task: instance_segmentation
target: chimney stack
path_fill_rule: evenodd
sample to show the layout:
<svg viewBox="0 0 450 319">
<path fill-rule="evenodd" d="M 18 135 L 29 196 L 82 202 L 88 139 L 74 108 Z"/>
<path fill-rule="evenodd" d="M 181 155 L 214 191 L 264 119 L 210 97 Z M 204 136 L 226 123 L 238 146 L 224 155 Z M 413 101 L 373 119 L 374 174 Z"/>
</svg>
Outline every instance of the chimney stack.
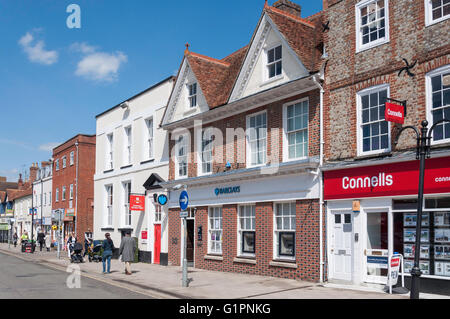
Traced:
<svg viewBox="0 0 450 319">
<path fill-rule="evenodd" d="M 22 178 L 22 174 L 19 174 L 18 187 L 19 190 L 22 190 L 24 185 Z"/>
<path fill-rule="evenodd" d="M 30 168 L 30 179 L 29 177 L 30 183 L 32 183 L 36 180 L 37 176 L 37 172 L 39 168 L 38 169 L 38 165 L 37 163 L 33 163 L 31 167 Z"/>
<path fill-rule="evenodd" d="M 301 6 L 288 0 L 279 0 L 271 6 L 301 18 Z"/>
</svg>

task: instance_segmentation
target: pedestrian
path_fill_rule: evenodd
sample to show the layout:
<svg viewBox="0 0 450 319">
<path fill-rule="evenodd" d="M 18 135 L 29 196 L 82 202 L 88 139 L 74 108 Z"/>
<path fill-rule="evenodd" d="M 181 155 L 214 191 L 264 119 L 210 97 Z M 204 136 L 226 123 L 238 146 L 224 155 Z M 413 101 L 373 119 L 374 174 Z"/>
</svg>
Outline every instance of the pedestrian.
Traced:
<svg viewBox="0 0 450 319">
<path fill-rule="evenodd" d="M 16 231 L 13 236 L 13 240 L 14 246 L 15 248 L 17 246 L 18 236 Z"/>
<path fill-rule="evenodd" d="M 46 231 L 45 236 L 45 243 L 47 251 L 48 252 L 49 252 L 51 247 L 51 241 L 50 236 Z"/>
<path fill-rule="evenodd" d="M 67 241 L 67 246 L 68 256 L 70 259 L 71 255 L 73 245 L 77 242 L 75 241 L 77 241 L 75 236 L 74 233 L 71 233 L 69 236 L 68 240 Z"/>
<path fill-rule="evenodd" d="M 26 231 L 22 234 L 21 239 L 21 244 L 25 241 L 29 240 L 28 239 L 28 235 Z"/>
<path fill-rule="evenodd" d="M 122 255 L 122 260 L 125 264 L 125 274 L 127 275 L 131 275 L 131 267 L 130 263 L 134 261 L 135 249 L 136 249 L 135 245 L 135 241 L 131 236 L 130 232 L 127 232 L 122 240 L 119 251 L 119 255 Z"/>
<path fill-rule="evenodd" d="M 85 257 L 88 252 L 88 249 L 92 241 L 93 236 L 91 230 L 90 232 L 90 228 L 89 227 L 87 232 L 85 232 L 85 236 L 84 241 L 85 249 L 83 257 Z"/>
<path fill-rule="evenodd" d="M 42 230 L 43 229 L 41 229 L 38 234 L 37 236 L 37 240 L 40 246 L 40 251 L 42 251 L 42 248 L 45 244 L 45 235 Z"/>
<path fill-rule="evenodd" d="M 102 244 L 103 251 L 102 258 L 103 270 L 103 274 L 111 273 L 110 270 L 111 261 L 112 255 L 114 249 L 114 245 L 112 240 L 110 237 L 110 233 L 106 233 L 105 235 L 105 239 Z M 105 269 L 105 268 L 107 262 L 107 269 Z"/>
</svg>

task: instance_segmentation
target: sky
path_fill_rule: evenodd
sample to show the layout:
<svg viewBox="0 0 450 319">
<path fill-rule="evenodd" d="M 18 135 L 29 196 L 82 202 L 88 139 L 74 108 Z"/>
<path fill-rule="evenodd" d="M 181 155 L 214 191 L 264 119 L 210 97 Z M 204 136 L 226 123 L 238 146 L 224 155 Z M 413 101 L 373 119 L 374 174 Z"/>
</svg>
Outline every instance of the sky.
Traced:
<svg viewBox="0 0 450 319">
<path fill-rule="evenodd" d="M 181 63 L 186 43 L 190 44 L 190 51 L 221 59 L 248 44 L 259 20 L 265 0 L 198 0 L 194 1 L 114 0 L 0 0 L 0 176 L 6 176 L 9 181 L 17 181 L 19 172 L 28 174 L 31 163 L 45 161 L 51 158 L 53 148 L 78 134 L 95 134 L 95 116 L 168 77 L 176 74 Z M 322 10 L 322 0 L 294 0 L 302 9 L 302 18 Z M 77 5 L 80 13 L 79 20 L 74 20 L 74 10 L 72 4 Z M 80 21 L 79 28 L 68 28 L 75 25 Z"/>
</svg>

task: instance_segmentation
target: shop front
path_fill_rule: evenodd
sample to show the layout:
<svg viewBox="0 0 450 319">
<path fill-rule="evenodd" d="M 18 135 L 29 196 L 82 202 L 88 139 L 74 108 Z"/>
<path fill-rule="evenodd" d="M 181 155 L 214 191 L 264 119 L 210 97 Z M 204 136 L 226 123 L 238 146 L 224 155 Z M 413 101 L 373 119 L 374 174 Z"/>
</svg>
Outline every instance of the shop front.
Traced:
<svg viewBox="0 0 450 319">
<path fill-rule="evenodd" d="M 169 201 L 169 265 L 180 265 L 184 257 L 183 238 L 186 237 L 186 257 L 188 264 L 198 268 L 220 271 L 227 271 L 312 281 L 319 282 L 319 254 L 320 250 L 319 229 L 319 177 L 313 170 L 302 168 L 271 175 L 251 174 L 244 176 L 240 173 L 190 179 L 185 181 L 189 199 L 186 221 L 186 235 L 180 215 L 179 199 L 181 191 L 171 191 Z"/>
<path fill-rule="evenodd" d="M 324 173 L 324 197 L 327 207 L 327 240 L 329 268 L 329 280 L 364 285 L 385 285 L 387 281 L 387 258 L 395 253 L 403 254 L 407 288 L 410 283 L 410 271 L 414 264 L 419 171 L 419 161 L 406 161 L 377 165 L 356 167 L 341 169 L 327 169 Z M 426 166 L 424 192 L 424 209 L 422 222 L 420 256 L 420 267 L 422 271 L 421 292 L 450 294 L 450 157 L 440 157 L 426 160 Z"/>
</svg>

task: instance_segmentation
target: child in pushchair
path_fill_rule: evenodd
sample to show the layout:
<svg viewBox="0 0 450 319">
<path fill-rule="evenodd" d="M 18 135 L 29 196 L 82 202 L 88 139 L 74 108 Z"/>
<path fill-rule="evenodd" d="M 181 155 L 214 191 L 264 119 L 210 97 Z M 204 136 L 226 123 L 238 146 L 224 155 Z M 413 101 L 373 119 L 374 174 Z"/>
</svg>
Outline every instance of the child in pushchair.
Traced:
<svg viewBox="0 0 450 319">
<path fill-rule="evenodd" d="M 71 263 L 83 263 L 83 259 L 82 254 L 83 246 L 79 243 L 77 242 L 70 246 L 71 252 Z"/>
<path fill-rule="evenodd" d="M 97 241 L 90 241 L 90 243 L 88 247 L 88 256 L 89 262 L 95 261 L 93 262 L 98 262 L 102 261 L 101 251 L 102 247 L 102 246 L 101 242 Z"/>
</svg>

